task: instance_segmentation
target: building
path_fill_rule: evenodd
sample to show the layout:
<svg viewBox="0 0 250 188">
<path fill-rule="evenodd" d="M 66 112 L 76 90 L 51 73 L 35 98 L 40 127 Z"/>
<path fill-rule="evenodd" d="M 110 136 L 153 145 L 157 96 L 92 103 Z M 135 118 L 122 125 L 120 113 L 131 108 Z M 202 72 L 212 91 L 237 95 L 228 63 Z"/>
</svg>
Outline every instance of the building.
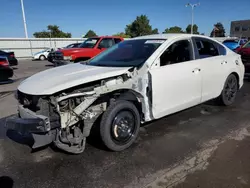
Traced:
<svg viewBox="0 0 250 188">
<path fill-rule="evenodd" d="M 250 38 L 250 20 L 242 20 L 238 21 L 232 21 L 231 23 L 230 36 L 233 37 L 243 37 Z"/>
</svg>

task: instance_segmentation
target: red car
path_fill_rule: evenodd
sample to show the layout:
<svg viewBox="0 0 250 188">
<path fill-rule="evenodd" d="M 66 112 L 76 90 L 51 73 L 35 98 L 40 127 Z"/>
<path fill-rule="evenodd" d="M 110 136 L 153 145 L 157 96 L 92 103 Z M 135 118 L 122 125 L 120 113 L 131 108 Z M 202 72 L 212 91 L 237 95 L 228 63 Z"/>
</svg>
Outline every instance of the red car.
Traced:
<svg viewBox="0 0 250 188">
<path fill-rule="evenodd" d="M 55 52 L 55 55 L 53 60 L 51 61 L 56 65 L 61 65 L 83 61 L 90 59 L 95 56 L 99 54 L 99 53 L 124 40 L 123 38 L 114 36 L 103 36 L 101 37 L 95 37 L 89 38 L 82 43 L 78 48 L 62 49 L 59 50 Z"/>
<path fill-rule="evenodd" d="M 247 43 L 236 49 L 236 52 L 241 55 L 242 61 L 243 62 L 245 66 L 245 70 L 246 76 L 250 76 L 250 41 L 247 42 Z"/>
</svg>

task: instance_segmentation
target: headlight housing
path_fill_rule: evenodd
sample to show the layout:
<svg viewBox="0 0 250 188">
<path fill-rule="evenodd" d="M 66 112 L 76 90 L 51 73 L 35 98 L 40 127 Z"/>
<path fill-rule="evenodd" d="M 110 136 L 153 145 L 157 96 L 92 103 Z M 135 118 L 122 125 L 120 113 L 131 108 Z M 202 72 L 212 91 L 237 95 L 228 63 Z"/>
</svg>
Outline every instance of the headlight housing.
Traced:
<svg viewBox="0 0 250 188">
<path fill-rule="evenodd" d="M 63 59 L 66 60 L 72 60 L 72 56 L 64 56 Z"/>
</svg>

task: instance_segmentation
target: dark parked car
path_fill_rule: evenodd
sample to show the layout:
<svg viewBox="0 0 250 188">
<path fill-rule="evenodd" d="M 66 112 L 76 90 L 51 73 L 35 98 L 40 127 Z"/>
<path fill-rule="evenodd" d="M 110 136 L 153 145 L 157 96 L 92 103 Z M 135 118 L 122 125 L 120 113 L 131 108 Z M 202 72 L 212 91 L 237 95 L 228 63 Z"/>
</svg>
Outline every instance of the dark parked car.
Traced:
<svg viewBox="0 0 250 188">
<path fill-rule="evenodd" d="M 18 65 L 18 61 L 15 56 L 14 52 L 8 52 L 0 50 L 0 56 L 7 57 L 8 61 L 10 66 L 14 66 Z"/>
<path fill-rule="evenodd" d="M 13 75 L 13 70 L 9 65 L 9 63 L 7 57 L 3 56 L 0 56 L 0 81 L 5 81 L 12 77 Z"/>
<path fill-rule="evenodd" d="M 74 44 L 70 44 L 65 47 L 61 48 L 57 48 L 60 49 L 75 48 L 78 48 L 80 44 L 83 44 L 81 43 L 72 43 Z M 48 61 L 53 63 L 53 61 L 52 60 L 55 55 L 55 51 L 51 51 L 48 55 L 47 59 Z"/>
</svg>

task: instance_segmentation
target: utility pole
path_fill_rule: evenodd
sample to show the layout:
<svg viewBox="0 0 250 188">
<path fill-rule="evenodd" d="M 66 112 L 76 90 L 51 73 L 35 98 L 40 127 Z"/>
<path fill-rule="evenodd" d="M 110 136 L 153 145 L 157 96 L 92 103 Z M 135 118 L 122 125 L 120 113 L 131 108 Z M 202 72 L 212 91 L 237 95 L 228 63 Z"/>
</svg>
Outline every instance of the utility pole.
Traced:
<svg viewBox="0 0 250 188">
<path fill-rule="evenodd" d="M 193 4 L 189 3 L 185 5 L 187 6 L 186 7 L 190 6 L 191 8 L 191 34 L 193 34 L 193 30 L 194 20 L 194 8 L 200 5 L 200 3 Z"/>
<path fill-rule="evenodd" d="M 30 45 L 31 56 L 33 56 L 33 52 L 32 47 L 31 40 L 29 39 L 28 38 L 28 33 L 27 29 L 26 20 L 24 8 L 23 0 L 19 0 L 21 1 L 22 14 L 23 16 L 23 20 L 25 35 L 26 40 L 27 38 L 28 40 Z"/>
<path fill-rule="evenodd" d="M 28 34 L 27 29 L 26 21 L 24 7 L 23 0 L 21 0 L 22 13 L 23 17 L 23 21 L 25 33 L 25 37 L 28 38 Z"/>
</svg>

